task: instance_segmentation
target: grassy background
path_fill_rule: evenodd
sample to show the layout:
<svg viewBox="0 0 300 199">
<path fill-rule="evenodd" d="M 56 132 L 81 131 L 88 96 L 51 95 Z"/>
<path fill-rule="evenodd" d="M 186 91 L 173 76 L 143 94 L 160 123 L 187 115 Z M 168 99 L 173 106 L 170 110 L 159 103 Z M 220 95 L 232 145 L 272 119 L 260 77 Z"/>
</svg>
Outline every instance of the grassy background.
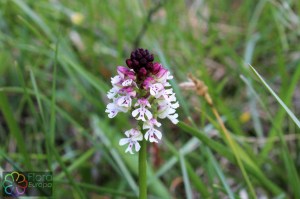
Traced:
<svg viewBox="0 0 300 199">
<path fill-rule="evenodd" d="M 180 104 L 179 114 L 180 124 L 176 127 L 168 121 L 163 122 L 163 138 L 158 147 L 149 146 L 149 197 L 154 198 L 227 198 L 263 197 L 272 198 L 300 198 L 299 180 L 300 156 L 299 127 L 297 123 L 300 113 L 300 46 L 300 2 L 295 0 L 257 0 L 207 1 L 203 0 L 173 1 L 146 1 L 88 0 L 83 1 L 65 0 L 0 0 L 0 170 L 54 171 L 54 198 L 107 198 L 114 197 L 133 198 L 137 196 L 137 155 L 132 156 L 124 153 L 125 148 L 117 145 L 125 130 L 135 123 L 126 113 L 109 120 L 104 111 L 107 103 L 106 93 L 110 87 L 110 77 L 116 74 L 116 66 L 124 64 L 131 51 L 138 46 L 151 50 L 158 61 L 171 70 L 175 77 L 172 84 Z M 206 83 L 217 109 L 220 113 L 230 134 L 230 138 L 224 136 L 210 108 L 203 98 L 181 88 L 179 84 L 186 81 L 189 72 Z M 250 69 L 248 63 L 253 66 L 295 115 L 296 120 L 291 119 L 287 112 Z"/>
</svg>

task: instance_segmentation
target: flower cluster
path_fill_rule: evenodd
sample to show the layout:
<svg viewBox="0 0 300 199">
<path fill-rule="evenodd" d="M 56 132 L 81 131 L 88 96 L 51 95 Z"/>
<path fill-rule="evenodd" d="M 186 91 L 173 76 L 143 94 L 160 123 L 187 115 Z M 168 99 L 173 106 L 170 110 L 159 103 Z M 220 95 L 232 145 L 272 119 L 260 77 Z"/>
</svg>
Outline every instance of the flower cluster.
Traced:
<svg viewBox="0 0 300 199">
<path fill-rule="evenodd" d="M 125 132 L 126 138 L 121 139 L 119 143 L 121 145 L 129 144 L 125 152 L 129 152 L 133 155 L 133 146 L 137 153 L 140 149 L 139 141 L 145 139 L 151 142 L 158 142 L 162 137 L 162 133 L 156 128 L 162 126 L 157 120 L 158 118 L 162 119 L 167 118 L 174 124 L 178 123 L 176 110 L 179 106 L 170 84 L 168 81 L 173 78 L 168 70 L 159 63 L 153 63 L 155 57 L 149 51 L 140 48 L 132 52 L 130 58 L 125 61 L 128 67 L 120 66 L 117 67 L 118 76 L 111 78 L 112 88 L 106 96 L 113 101 L 108 104 L 106 110 L 109 118 L 113 118 L 120 112 L 126 112 L 131 111 L 132 116 L 137 120 L 142 122 L 142 126 L 131 129 Z M 144 129 L 145 135 L 141 134 Z"/>
</svg>

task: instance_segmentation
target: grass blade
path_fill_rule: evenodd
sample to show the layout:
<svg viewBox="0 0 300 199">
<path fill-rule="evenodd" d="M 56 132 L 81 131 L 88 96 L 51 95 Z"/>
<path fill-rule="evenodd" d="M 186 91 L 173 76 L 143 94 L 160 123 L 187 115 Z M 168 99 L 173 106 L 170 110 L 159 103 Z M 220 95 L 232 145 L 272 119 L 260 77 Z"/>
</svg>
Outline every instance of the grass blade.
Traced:
<svg viewBox="0 0 300 199">
<path fill-rule="evenodd" d="M 284 139 L 283 134 L 280 130 L 278 133 L 282 147 L 282 157 L 284 162 L 285 168 L 287 171 L 287 175 L 288 181 L 289 181 L 294 193 L 296 198 L 300 198 L 300 191 L 298 188 L 300 185 L 300 181 L 298 173 L 291 156 L 286 142 Z M 299 128 L 300 128 L 300 122 L 285 104 L 269 86 L 254 68 L 250 65 L 251 70 L 252 70 L 259 79 L 261 82 L 273 96 L 284 109 L 287 113 L 289 115 Z"/>
<path fill-rule="evenodd" d="M 12 111 L 8 102 L 7 96 L 4 93 L 0 92 L 0 109 L 2 112 L 6 121 L 11 134 L 16 140 L 16 143 L 18 147 L 20 153 L 22 154 L 24 158 L 24 162 L 27 167 L 27 169 L 32 169 L 32 166 L 30 161 L 29 154 L 30 154 L 26 148 L 24 140 L 24 138 L 22 135 L 20 128 L 15 119 Z"/>
<path fill-rule="evenodd" d="M 273 96 L 284 109 L 291 118 L 295 123 L 298 127 L 299 129 L 300 127 L 300 122 L 293 113 L 285 104 L 272 89 L 264 80 L 256 70 L 250 65 L 249 65 L 251 69 L 259 79 L 260 81 Z"/>
<path fill-rule="evenodd" d="M 192 193 L 192 191 L 189 178 L 188 179 L 187 169 L 185 165 L 184 155 L 180 152 L 179 151 L 179 156 L 181 168 L 183 176 L 183 180 L 184 182 L 186 195 L 187 199 L 191 199 L 193 198 Z"/>
</svg>

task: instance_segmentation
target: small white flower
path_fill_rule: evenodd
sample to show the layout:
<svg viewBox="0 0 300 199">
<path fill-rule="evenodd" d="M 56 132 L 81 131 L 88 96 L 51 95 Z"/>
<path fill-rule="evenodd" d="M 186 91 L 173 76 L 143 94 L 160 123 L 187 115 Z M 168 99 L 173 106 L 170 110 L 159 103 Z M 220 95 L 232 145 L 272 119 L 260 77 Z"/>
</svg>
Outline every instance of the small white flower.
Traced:
<svg viewBox="0 0 300 199">
<path fill-rule="evenodd" d="M 107 106 L 105 112 L 108 113 L 108 117 L 111 118 L 115 117 L 118 113 L 119 112 L 127 112 L 129 109 L 130 108 L 118 106 L 116 103 L 116 101 L 115 101 L 112 103 L 107 104 Z"/>
<path fill-rule="evenodd" d="M 139 130 L 135 129 L 131 129 L 127 131 L 126 130 L 125 134 L 127 137 L 128 138 L 124 138 L 120 139 L 119 144 L 119 145 L 123 146 L 122 145 L 128 144 L 128 146 L 126 150 L 125 151 L 126 153 L 129 152 L 132 154 L 133 154 L 132 148 L 135 147 L 135 151 L 138 152 L 140 149 L 141 148 L 139 143 L 137 142 L 143 140 L 143 136 L 141 132 Z"/>
<path fill-rule="evenodd" d="M 175 97 L 172 97 L 168 98 L 168 100 L 164 99 L 159 99 L 158 102 L 159 105 L 158 110 L 158 117 L 162 119 L 167 117 L 168 118 L 170 119 L 172 123 L 176 124 L 178 123 L 177 116 L 178 118 L 178 114 L 173 114 L 177 112 L 176 111 L 175 109 L 179 107 L 179 102 L 171 103 L 177 100 L 174 95 L 170 95 L 173 96 Z"/>
<path fill-rule="evenodd" d="M 127 96 L 121 96 L 117 99 L 116 100 L 117 105 L 119 106 L 126 107 L 130 108 L 132 103 L 132 99 L 131 99 L 130 95 L 125 95 Z"/>
<path fill-rule="evenodd" d="M 160 124 L 155 118 L 151 118 L 153 119 L 147 120 L 147 121 L 143 123 L 143 129 L 147 129 L 154 128 L 154 126 L 160 127 L 161 126 L 161 122 Z"/>
<path fill-rule="evenodd" d="M 158 99 L 157 102 L 159 105 L 160 109 L 170 108 L 175 109 L 177 109 L 179 107 L 179 103 L 175 101 L 177 100 L 176 99 L 174 95 L 173 95 L 170 97 L 169 95 L 167 99 L 163 98 L 165 99 Z M 174 102 L 176 103 L 171 103 Z"/>
<path fill-rule="evenodd" d="M 119 111 L 116 107 L 114 103 L 109 103 L 106 108 L 105 112 L 108 113 L 108 117 L 111 118 L 115 117 Z"/>
<path fill-rule="evenodd" d="M 116 76 L 111 78 L 111 82 L 113 86 L 119 84 L 122 80 L 122 78 L 118 75 Z"/>
<path fill-rule="evenodd" d="M 122 86 L 131 86 L 133 82 L 133 80 L 132 79 L 129 79 L 125 80 L 123 83 L 122 81 Z"/>
<path fill-rule="evenodd" d="M 161 96 L 163 91 L 164 91 L 164 86 L 160 83 L 154 83 L 156 84 L 152 84 L 148 87 L 150 88 L 150 93 L 151 95 L 156 97 L 157 98 Z"/>
<path fill-rule="evenodd" d="M 170 95 L 164 95 L 165 100 L 169 102 L 175 102 L 177 100 L 175 96 L 175 93 L 174 93 Z"/>
<path fill-rule="evenodd" d="M 172 115 L 167 115 L 167 117 L 173 124 L 177 124 L 179 122 L 177 118 L 178 118 L 178 114 L 177 113 Z"/>
<path fill-rule="evenodd" d="M 162 106 L 164 107 L 159 107 L 158 112 L 158 117 L 162 119 L 166 118 L 167 116 L 175 113 L 176 111 L 176 110 L 168 106 Z"/>
<path fill-rule="evenodd" d="M 152 114 L 146 107 L 146 106 L 150 108 L 151 108 L 151 106 L 147 99 L 143 98 L 142 98 L 140 99 L 139 99 L 137 103 L 134 105 L 136 106 L 140 105 L 140 108 L 136 109 L 132 112 L 132 116 L 135 117 L 138 115 L 139 115 L 137 119 L 136 117 L 137 120 L 141 120 L 145 122 L 146 121 L 145 116 L 146 115 L 148 120 L 152 118 Z"/>
<path fill-rule="evenodd" d="M 173 89 L 171 88 L 169 89 L 165 89 L 161 92 L 161 96 L 163 96 L 163 98 L 171 102 L 177 101 L 176 100 L 175 93 L 173 93 Z"/>
<path fill-rule="evenodd" d="M 164 84 L 163 82 L 163 86 L 166 87 L 170 87 L 171 85 L 167 80 Z"/>
<path fill-rule="evenodd" d="M 168 80 L 174 79 L 173 78 L 173 77 L 170 73 L 170 72 L 165 69 L 163 69 L 167 71 L 163 71 L 162 75 L 157 78 L 157 82 L 159 82 L 163 84 L 165 86 L 170 86 L 169 82 L 168 84 Z"/>
<path fill-rule="evenodd" d="M 113 99 L 120 89 L 116 87 L 111 88 L 108 92 L 107 95 L 107 96 L 109 99 Z"/>
<path fill-rule="evenodd" d="M 147 129 L 149 130 L 145 133 L 144 137 L 147 141 L 149 139 L 150 142 L 156 142 L 157 144 L 158 140 L 156 139 L 159 139 L 159 141 L 162 137 L 162 133 L 153 127 L 155 126 L 159 127 L 161 126 L 161 122 L 160 124 L 155 118 L 151 118 L 153 119 L 146 121 L 143 125 L 143 129 Z"/>
</svg>

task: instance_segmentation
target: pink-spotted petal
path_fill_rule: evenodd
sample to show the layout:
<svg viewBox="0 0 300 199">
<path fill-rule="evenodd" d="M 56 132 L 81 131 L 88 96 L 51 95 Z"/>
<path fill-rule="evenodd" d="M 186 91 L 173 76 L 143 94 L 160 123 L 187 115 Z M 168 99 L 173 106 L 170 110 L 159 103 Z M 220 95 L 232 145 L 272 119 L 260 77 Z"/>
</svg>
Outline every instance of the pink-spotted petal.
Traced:
<svg viewBox="0 0 300 199">
<path fill-rule="evenodd" d="M 132 150 L 133 145 L 131 144 L 133 143 L 130 143 L 125 151 L 125 153 L 130 152 L 130 154 L 134 154 Z"/>
<path fill-rule="evenodd" d="M 139 143 L 137 141 L 135 144 L 135 149 L 137 153 L 139 151 L 141 147 Z"/>
<path fill-rule="evenodd" d="M 149 110 L 145 109 L 145 113 L 149 121 L 152 117 L 152 114 Z"/>
<path fill-rule="evenodd" d="M 122 86 L 130 86 L 132 84 L 133 80 L 131 79 L 127 79 L 129 80 L 125 80 L 122 84 Z"/>
<path fill-rule="evenodd" d="M 159 131 L 155 129 L 154 128 L 154 133 L 156 137 L 157 137 L 160 141 L 162 137 L 162 133 Z"/>
<path fill-rule="evenodd" d="M 135 109 L 132 113 L 132 116 L 135 117 L 136 117 L 139 112 L 139 109 Z"/>
<path fill-rule="evenodd" d="M 122 138 L 121 140 L 120 138 L 119 145 L 122 146 L 130 142 L 130 138 Z"/>
<path fill-rule="evenodd" d="M 173 114 L 175 115 L 170 115 L 166 116 L 169 118 L 167 119 L 171 119 L 170 120 L 173 124 L 177 124 L 179 122 L 177 118 L 178 118 L 178 114 Z"/>
</svg>

